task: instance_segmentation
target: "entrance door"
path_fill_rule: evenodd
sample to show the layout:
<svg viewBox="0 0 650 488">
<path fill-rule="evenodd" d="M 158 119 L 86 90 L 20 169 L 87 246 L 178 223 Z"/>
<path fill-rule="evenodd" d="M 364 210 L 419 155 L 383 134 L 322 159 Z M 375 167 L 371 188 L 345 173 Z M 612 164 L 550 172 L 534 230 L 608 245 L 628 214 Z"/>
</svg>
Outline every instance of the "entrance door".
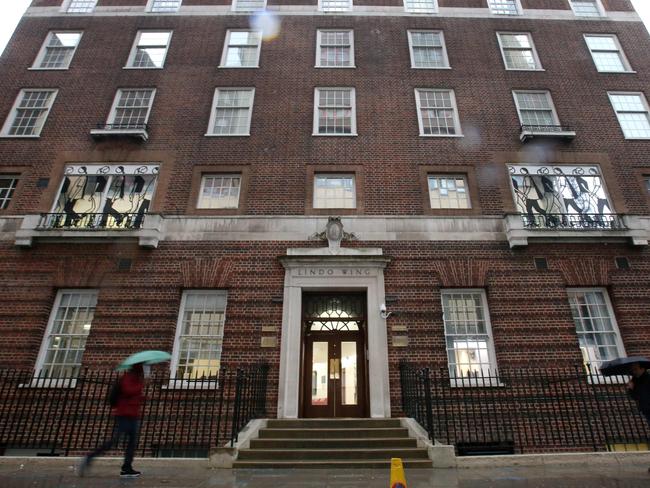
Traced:
<svg viewBox="0 0 650 488">
<path fill-rule="evenodd" d="M 307 294 L 303 295 L 303 332 L 304 336 L 303 387 L 303 413 L 305 417 L 364 417 L 366 413 L 366 396 L 365 317 L 365 295 L 360 293 L 332 294 Z"/>
</svg>

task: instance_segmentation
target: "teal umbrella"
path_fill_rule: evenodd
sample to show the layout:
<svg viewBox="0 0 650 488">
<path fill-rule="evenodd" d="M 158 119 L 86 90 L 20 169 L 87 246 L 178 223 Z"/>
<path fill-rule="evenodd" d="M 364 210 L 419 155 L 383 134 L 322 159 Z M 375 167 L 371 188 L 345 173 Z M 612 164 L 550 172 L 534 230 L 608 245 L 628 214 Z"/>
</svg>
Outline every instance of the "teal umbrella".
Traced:
<svg viewBox="0 0 650 488">
<path fill-rule="evenodd" d="M 169 361 L 172 357 L 168 352 L 153 350 L 148 350 L 136 353 L 130 356 L 120 363 L 117 368 L 118 371 L 128 369 L 132 366 L 140 363 L 149 365 Z"/>
</svg>

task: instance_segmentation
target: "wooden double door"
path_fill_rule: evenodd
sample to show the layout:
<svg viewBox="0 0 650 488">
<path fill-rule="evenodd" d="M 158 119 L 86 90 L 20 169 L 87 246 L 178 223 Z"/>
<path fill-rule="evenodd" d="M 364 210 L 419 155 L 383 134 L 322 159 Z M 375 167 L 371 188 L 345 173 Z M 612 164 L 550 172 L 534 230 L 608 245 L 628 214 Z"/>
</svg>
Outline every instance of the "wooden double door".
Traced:
<svg viewBox="0 0 650 488">
<path fill-rule="evenodd" d="M 302 401 L 304 417 L 330 418 L 341 417 L 365 417 L 367 408 L 366 367 L 365 294 L 305 294 L 303 312 L 303 397 Z"/>
</svg>

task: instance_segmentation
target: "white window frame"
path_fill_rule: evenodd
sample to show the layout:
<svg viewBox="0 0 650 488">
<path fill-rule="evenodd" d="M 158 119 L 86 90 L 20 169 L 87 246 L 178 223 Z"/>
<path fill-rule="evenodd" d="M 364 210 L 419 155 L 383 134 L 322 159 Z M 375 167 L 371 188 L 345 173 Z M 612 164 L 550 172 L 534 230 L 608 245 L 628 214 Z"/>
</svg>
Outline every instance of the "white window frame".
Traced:
<svg viewBox="0 0 650 488">
<path fill-rule="evenodd" d="M 6 179 L 12 181 L 12 185 L 1 189 L 6 190 L 6 194 L 4 197 L 0 197 L 0 211 L 6 210 L 9 206 L 13 200 L 16 190 L 20 181 L 20 177 L 21 175 L 13 173 L 0 173 L 0 179 Z"/>
<path fill-rule="evenodd" d="M 232 4 L 231 7 L 232 11 L 252 12 L 265 10 L 267 5 L 267 0 L 263 0 L 263 6 L 259 8 L 254 9 L 240 8 L 239 4 L 239 0 L 232 0 Z"/>
<path fill-rule="evenodd" d="M 316 68 L 337 69 L 341 69 L 356 68 L 355 63 L 355 54 L 354 33 L 354 29 L 331 29 L 317 29 L 316 55 L 315 66 Z M 319 63 L 321 59 L 322 39 L 322 32 L 350 32 L 350 65 L 344 66 L 325 66 Z"/>
<path fill-rule="evenodd" d="M 68 70 L 81 41 L 83 35 L 83 31 L 77 30 L 53 30 L 49 31 L 32 65 L 29 69 L 34 70 L 52 71 L 61 70 Z M 47 50 L 50 46 L 47 46 L 55 34 L 79 34 L 79 38 L 76 44 L 73 48 L 69 48 L 72 52 L 66 66 L 62 67 L 40 67 L 45 57 Z"/>
<path fill-rule="evenodd" d="M 74 0 L 65 0 L 62 5 L 61 10 L 61 12 L 70 14 L 75 15 L 81 15 L 86 13 L 90 13 L 94 12 L 95 9 L 97 4 L 97 0 L 94 0 L 94 5 L 93 3 L 92 9 L 87 12 L 68 12 L 68 10 L 73 2 Z"/>
<path fill-rule="evenodd" d="M 243 181 L 243 177 L 242 173 L 230 173 L 224 172 L 222 173 L 217 172 L 213 173 L 206 173 L 201 175 L 201 181 L 199 193 L 196 204 L 196 208 L 202 210 L 235 210 L 239 208 Z M 234 207 L 206 206 L 201 206 L 201 204 L 206 182 L 206 178 L 239 178 L 239 184 L 237 198 L 237 203 Z"/>
<path fill-rule="evenodd" d="M 642 92 L 630 92 L 616 91 L 608 92 L 608 97 L 617 118 L 621 130 L 625 139 L 632 140 L 650 140 L 650 137 L 628 137 L 625 132 L 619 116 L 619 113 L 613 103 L 612 96 L 620 95 L 627 96 L 639 96 L 643 105 L 645 109 L 646 117 L 648 120 L 649 125 L 650 123 L 650 107 L 644 93 Z"/>
<path fill-rule="evenodd" d="M 6 119 L 1 132 L 0 133 L 0 137 L 7 138 L 39 138 L 42 131 L 46 123 L 53 106 L 58 93 L 58 89 L 44 88 L 22 88 L 16 98 L 9 114 Z M 36 132 L 36 133 L 29 135 L 13 135 L 9 133 L 16 117 L 20 102 L 23 100 L 24 93 L 28 91 L 35 91 L 50 92 L 54 94 L 51 99 L 49 106 L 45 109 L 46 113 L 44 117 L 43 122 Z"/>
<path fill-rule="evenodd" d="M 617 73 L 624 74 L 637 73 L 632 68 L 624 52 L 617 35 L 613 34 L 585 33 L 583 36 L 588 49 L 591 55 L 596 70 L 601 73 Z M 625 70 L 620 71 L 600 70 L 594 56 L 594 52 L 589 45 L 588 40 L 591 37 L 609 38 L 613 40 L 617 48 L 617 53 Z M 600 50 L 596 51 L 600 53 Z M 611 50 L 606 52 L 612 52 Z"/>
<path fill-rule="evenodd" d="M 491 15 L 503 16 L 508 17 L 512 17 L 520 15 L 523 15 L 523 9 L 520 0 L 513 0 L 515 1 L 515 5 L 517 12 L 516 14 L 502 14 L 496 13 L 494 12 L 491 3 L 490 5 L 490 0 L 486 0 L 487 5 Z"/>
<path fill-rule="evenodd" d="M 479 294 L 481 298 L 481 303 L 484 313 L 486 334 L 488 338 L 487 350 L 490 367 L 490 374 L 488 378 L 476 377 L 470 377 L 464 378 L 452 377 L 450 371 L 450 381 L 452 387 L 490 387 L 503 386 L 501 382 L 497 379 L 498 369 L 497 359 L 494 344 L 494 338 L 491 323 L 490 313 L 485 290 L 480 288 L 444 288 L 440 290 L 441 305 L 443 312 L 443 329 L 445 345 L 447 368 L 450 369 L 449 358 L 449 350 L 447 347 L 447 332 L 444 315 L 444 295 L 449 294 L 451 295 L 460 293 L 465 294 Z"/>
<path fill-rule="evenodd" d="M 600 15 L 598 16 L 588 16 L 577 14 L 573 4 L 573 0 L 567 0 L 575 16 L 584 19 L 588 19 L 590 18 L 595 19 L 607 16 L 606 15 L 606 11 L 601 1 L 602 0 L 594 0 L 597 9 Z M 585 1 L 587 0 L 582 0 Z"/>
<path fill-rule="evenodd" d="M 502 31 L 497 31 L 497 38 L 504 65 L 505 71 L 545 71 L 540 60 L 531 32 Z M 532 54 L 535 61 L 536 67 L 531 69 L 521 68 L 512 68 L 508 66 L 504 48 L 501 37 L 503 35 L 525 35 L 528 37 L 531 47 Z M 515 48 L 507 48 L 511 50 Z"/>
<path fill-rule="evenodd" d="M 437 14 L 439 10 L 438 0 L 430 0 L 433 4 L 431 10 L 425 10 L 409 9 L 407 2 L 409 0 L 403 0 L 404 11 L 409 13 L 426 15 L 429 14 Z"/>
<path fill-rule="evenodd" d="M 147 70 L 164 69 L 167 55 L 170 47 L 173 34 L 173 30 L 151 30 L 147 29 L 145 30 L 139 30 L 136 35 L 126 64 L 123 68 L 124 69 Z M 142 35 L 148 33 L 169 33 L 169 38 L 166 46 L 165 47 L 165 52 L 162 61 L 162 67 L 139 67 L 133 65 L 137 54 L 137 51 Z"/>
<path fill-rule="evenodd" d="M 110 112 L 106 122 L 107 126 L 115 123 L 116 113 L 119 100 L 122 93 L 126 91 L 144 91 L 148 90 L 152 91 L 152 92 L 147 112 L 145 119 L 144 124 L 148 124 L 148 121 L 151 113 L 157 89 L 149 87 L 126 87 L 124 88 L 120 88 L 116 91 Z"/>
<path fill-rule="evenodd" d="M 450 173 L 428 172 L 426 175 L 427 181 L 427 185 L 429 208 L 434 211 L 443 210 L 441 211 L 450 210 L 459 210 L 459 211 L 472 209 L 472 203 L 469 188 L 468 175 L 461 173 Z M 433 207 L 431 204 L 431 195 L 430 180 L 431 178 L 448 180 L 452 179 L 454 180 L 461 179 L 464 181 L 464 185 L 467 205 L 466 207 L 455 207 L 451 206 L 445 207 Z"/>
<path fill-rule="evenodd" d="M 313 136 L 336 137 L 344 137 L 357 136 L 356 105 L 356 89 L 353 87 L 326 87 L 322 86 L 314 88 L 314 102 L 313 125 Z M 319 128 L 319 95 L 321 90 L 350 90 L 351 92 L 350 98 L 351 102 L 351 133 L 322 133 L 318 132 Z"/>
<path fill-rule="evenodd" d="M 524 93 L 535 94 L 545 94 L 551 110 L 555 126 L 562 126 L 558 116 L 550 91 L 546 90 L 513 90 L 512 92 L 514 101 L 521 126 L 528 124 L 524 124 L 520 107 L 517 95 L 519 93 L 526 94 Z"/>
<path fill-rule="evenodd" d="M 219 68 L 232 69 L 244 69 L 259 68 L 259 62 L 261 54 L 261 50 L 263 34 L 262 30 L 250 29 L 228 29 L 225 37 L 221 60 L 220 63 Z M 235 32 L 256 32 L 259 36 L 256 51 L 256 56 L 254 65 L 246 66 L 230 66 L 226 65 L 227 56 L 230 45 L 231 34 Z"/>
<path fill-rule="evenodd" d="M 464 137 L 460 120 L 459 112 L 455 95 L 455 90 L 443 88 L 414 88 L 417 116 L 420 137 Z M 451 94 L 450 99 L 452 103 L 452 107 L 454 112 L 454 124 L 457 134 L 425 134 L 424 129 L 424 123 L 422 117 L 420 97 L 420 91 L 447 91 Z"/>
<path fill-rule="evenodd" d="M 313 186 L 312 209 L 338 209 L 353 210 L 357 208 L 357 188 L 356 173 L 333 173 L 319 172 L 313 174 Z M 353 207 L 340 207 L 320 206 L 316 206 L 317 192 L 317 182 L 318 178 L 323 176 L 329 178 L 348 179 L 352 179 L 353 197 Z"/>
<path fill-rule="evenodd" d="M 153 13 L 156 14 L 169 14 L 174 13 L 179 11 L 182 5 L 182 0 L 178 0 L 179 4 L 177 10 L 173 12 L 162 11 L 154 11 L 153 9 L 156 2 L 162 0 L 148 0 L 145 10 L 147 12 Z"/>
<path fill-rule="evenodd" d="M 332 10 L 326 9 L 323 7 L 323 3 L 328 0 L 318 0 L 318 11 L 332 13 L 348 12 L 353 10 L 353 0 L 347 0 L 348 2 L 348 8 L 346 9 L 336 9 Z"/>
<path fill-rule="evenodd" d="M 208 130 L 205 136 L 210 137 L 233 137 L 250 136 L 250 130 L 255 94 L 255 87 L 217 87 L 215 91 L 212 102 Z M 213 133 L 216 120 L 216 104 L 218 100 L 219 94 L 222 91 L 242 91 L 247 90 L 251 91 L 250 104 L 248 108 L 248 119 L 247 130 L 245 133 L 225 134 L 217 134 Z"/>
<path fill-rule="evenodd" d="M 42 339 L 34 370 L 39 376 L 29 385 L 37 387 L 73 387 L 76 382 L 76 378 L 65 378 L 53 377 L 43 378 L 40 374 L 46 358 L 49 341 L 57 314 L 64 294 L 91 295 L 96 295 L 98 301 L 99 290 L 95 289 L 60 289 L 57 293 L 53 306 L 51 310 L 46 329 Z M 86 338 L 90 334 L 90 330 Z"/>
<path fill-rule="evenodd" d="M 411 65 L 411 69 L 451 69 L 448 57 L 446 46 L 446 42 L 443 30 L 427 29 L 411 29 L 407 31 L 407 37 L 408 41 Z M 412 33 L 430 33 L 439 34 L 441 39 L 442 47 L 442 52 L 445 65 L 437 67 L 417 66 L 415 64 L 415 58 L 414 54 L 412 37 Z"/>
<path fill-rule="evenodd" d="M 225 334 L 226 315 L 228 306 L 228 294 L 227 290 L 215 289 L 187 289 L 183 291 L 176 326 L 172 356 L 170 363 L 170 379 L 168 388 L 183 389 L 217 389 L 219 384 L 219 379 L 214 379 L 204 380 L 198 379 L 196 383 L 191 380 L 176 377 L 180 356 L 180 342 L 184 315 L 188 295 L 195 293 L 212 293 L 223 296 L 225 300 L 225 304 L 223 310 L 223 320 L 221 340 L 222 349 L 221 349 L 218 360 L 220 365 L 223 354 L 223 341 Z"/>
</svg>

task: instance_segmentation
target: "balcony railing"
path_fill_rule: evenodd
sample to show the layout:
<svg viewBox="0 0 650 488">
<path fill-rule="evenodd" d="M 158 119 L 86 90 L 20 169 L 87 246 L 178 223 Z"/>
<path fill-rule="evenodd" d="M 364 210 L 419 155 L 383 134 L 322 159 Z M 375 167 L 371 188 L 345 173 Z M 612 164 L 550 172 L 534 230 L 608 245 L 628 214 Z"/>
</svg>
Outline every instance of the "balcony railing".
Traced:
<svg viewBox="0 0 650 488">
<path fill-rule="evenodd" d="M 79 214 L 57 213 L 43 213 L 37 227 L 38 230 L 105 230 L 120 229 L 133 230 L 141 228 L 144 220 L 145 214 L 139 213 L 125 213 L 121 214 L 117 213 L 95 213 Z"/>
<path fill-rule="evenodd" d="M 592 230 L 605 231 L 609 230 L 616 231 L 623 231 L 628 229 L 621 216 L 614 214 L 521 214 L 523 222 L 524 228 L 528 230 L 571 230 L 588 231 Z"/>
<path fill-rule="evenodd" d="M 140 138 L 144 141 L 148 140 L 148 136 L 149 128 L 147 124 L 111 124 L 99 123 L 95 129 L 91 130 L 91 135 L 96 138 L 120 136 L 118 137 L 133 137 Z"/>
<path fill-rule="evenodd" d="M 573 139 L 576 135 L 575 131 L 570 126 L 558 125 L 521 125 L 520 141 L 524 142 L 535 137 L 558 137 L 566 139 Z"/>
</svg>

